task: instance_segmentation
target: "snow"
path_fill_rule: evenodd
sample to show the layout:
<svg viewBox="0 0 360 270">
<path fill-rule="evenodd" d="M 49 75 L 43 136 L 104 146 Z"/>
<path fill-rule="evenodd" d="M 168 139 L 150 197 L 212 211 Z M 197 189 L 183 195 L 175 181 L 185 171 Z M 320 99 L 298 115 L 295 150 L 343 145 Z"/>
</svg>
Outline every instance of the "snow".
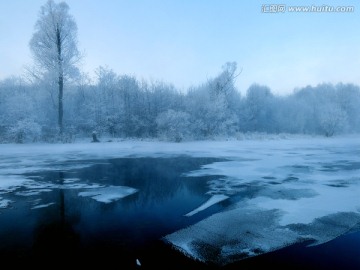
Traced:
<svg viewBox="0 0 360 270">
<path fill-rule="evenodd" d="M 225 200 L 229 198 L 228 196 L 224 195 L 212 195 L 207 201 L 197 208 L 190 212 L 184 215 L 188 217 L 189 217 L 197 213 L 206 209 L 215 204 Z"/>
<path fill-rule="evenodd" d="M 51 205 L 54 205 L 56 203 L 47 203 L 49 204 L 45 204 L 37 205 L 31 208 L 32 209 L 36 209 L 45 208 Z"/>
<path fill-rule="evenodd" d="M 1 175 L 0 173 L 0 194 L 11 192 L 24 185 L 30 182 L 32 181 L 20 176 L 14 175 Z"/>
<path fill-rule="evenodd" d="M 177 143 L 150 141 L 133 141 L 103 142 L 96 144 L 82 142 L 71 144 L 31 144 L 21 145 L 9 144 L 1 145 L 0 168 L 0 209 L 8 207 L 13 203 L 4 197 L 8 192 L 19 192 L 22 186 L 21 194 L 25 196 L 55 188 L 64 188 L 79 189 L 78 196 L 87 196 L 101 203 L 109 203 L 138 192 L 135 188 L 120 186 L 105 186 L 77 183 L 77 179 L 65 179 L 62 186 L 46 183 L 41 184 L 34 179 L 27 179 L 22 173 L 43 170 L 58 170 L 91 165 L 86 160 L 98 159 L 101 163 L 106 158 L 135 157 L 170 157 L 178 155 L 186 155 L 196 157 L 212 157 L 223 158 L 227 160 L 205 165 L 199 169 L 185 174 L 191 182 L 192 177 L 205 176 L 216 176 L 216 179 L 208 182 L 208 190 L 209 200 L 184 216 L 191 216 L 223 200 L 232 200 L 226 210 L 214 214 L 190 226 L 164 236 L 163 240 L 188 256 L 203 261 L 210 261 L 220 265 L 279 249 L 295 243 L 311 240 L 313 245 L 324 243 L 357 228 L 360 221 L 360 144 L 359 136 L 332 137 L 334 138 L 309 137 L 184 142 Z M 69 160 L 85 161 L 81 164 L 65 163 Z"/>
<path fill-rule="evenodd" d="M 139 190 L 130 187 L 122 186 L 106 186 L 108 187 L 103 187 L 94 189 L 90 191 L 85 191 L 78 194 L 80 196 L 86 197 L 90 197 L 96 200 L 97 201 L 105 203 L 109 203 L 125 197 L 133 194 L 137 192 Z"/>
<path fill-rule="evenodd" d="M 5 199 L 1 197 L 0 198 L 0 208 L 7 208 L 10 204 L 12 201 L 10 200 Z"/>
</svg>

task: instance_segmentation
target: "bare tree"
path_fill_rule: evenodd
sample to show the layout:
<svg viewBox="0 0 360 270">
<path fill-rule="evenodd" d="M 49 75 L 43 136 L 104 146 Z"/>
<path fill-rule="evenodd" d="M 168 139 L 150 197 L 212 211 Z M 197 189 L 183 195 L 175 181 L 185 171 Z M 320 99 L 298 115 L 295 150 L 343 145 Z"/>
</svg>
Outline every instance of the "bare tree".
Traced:
<svg viewBox="0 0 360 270">
<path fill-rule="evenodd" d="M 46 4 L 41 7 L 38 20 L 35 25 L 35 31 L 29 45 L 35 61 L 35 68 L 42 77 L 49 76 L 56 81 L 58 88 L 58 124 L 60 135 L 62 135 L 64 130 L 63 121 L 63 99 L 64 81 L 78 73 L 78 69 L 76 66 L 79 62 L 81 55 L 77 47 L 77 26 L 75 20 L 69 13 L 69 7 L 64 1 L 57 4 L 52 0 L 48 0 Z"/>
</svg>

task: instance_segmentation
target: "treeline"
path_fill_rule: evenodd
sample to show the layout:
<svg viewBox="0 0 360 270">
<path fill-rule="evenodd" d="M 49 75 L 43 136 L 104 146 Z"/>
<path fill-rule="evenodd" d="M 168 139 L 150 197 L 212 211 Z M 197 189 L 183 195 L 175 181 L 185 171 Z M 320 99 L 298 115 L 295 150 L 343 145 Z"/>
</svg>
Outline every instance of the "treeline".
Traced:
<svg viewBox="0 0 360 270">
<path fill-rule="evenodd" d="M 77 138 L 85 137 L 90 138 L 93 131 L 97 132 L 99 137 L 106 136 L 117 138 L 155 138 L 172 141 L 195 140 L 230 137 L 249 132 L 308 134 L 320 134 L 326 136 L 344 133 L 355 133 L 360 131 L 360 87 L 352 84 L 321 84 L 314 87 L 310 86 L 296 90 L 291 94 L 286 96 L 274 95 L 268 87 L 256 84 L 251 85 L 243 97 L 234 85 L 239 74 L 235 62 L 229 62 L 224 65 L 218 75 L 198 86 L 190 88 L 186 93 L 181 92 L 172 85 L 164 82 L 150 82 L 138 80 L 133 76 L 117 74 L 109 68 L 98 67 L 96 83 L 91 83 L 83 76 L 72 82 L 67 82 L 64 91 L 64 133 L 59 137 L 58 127 L 57 92 L 56 84 L 45 80 L 36 80 L 28 83 L 18 78 L 11 78 L 0 81 L 0 143 L 12 142 L 21 143 L 41 141 L 48 142 L 70 142 Z"/>
</svg>

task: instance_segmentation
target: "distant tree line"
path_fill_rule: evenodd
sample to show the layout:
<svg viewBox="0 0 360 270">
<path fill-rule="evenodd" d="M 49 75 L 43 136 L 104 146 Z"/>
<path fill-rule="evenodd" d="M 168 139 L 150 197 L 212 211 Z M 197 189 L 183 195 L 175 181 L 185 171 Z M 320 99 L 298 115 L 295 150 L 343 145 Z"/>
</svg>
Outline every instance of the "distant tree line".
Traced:
<svg viewBox="0 0 360 270">
<path fill-rule="evenodd" d="M 30 81 L 14 77 L 0 81 L 0 143 L 12 142 L 21 143 L 41 141 L 46 142 L 72 142 L 75 138 L 88 137 L 95 131 L 99 137 L 128 138 L 155 138 L 172 141 L 213 139 L 238 136 L 243 133 L 258 132 L 276 134 L 282 133 L 322 135 L 327 136 L 344 133 L 356 133 L 360 131 L 360 89 L 357 85 L 340 83 L 335 85 L 326 83 L 294 90 L 294 93 L 285 96 L 273 94 L 267 86 L 255 84 L 251 85 L 244 96 L 235 88 L 235 82 L 239 73 L 235 62 L 227 62 L 218 75 L 198 86 L 192 87 L 185 93 L 180 91 L 170 84 L 162 82 L 149 82 L 137 79 L 133 76 L 116 74 L 111 68 L 100 67 L 96 70 L 97 78 L 93 84 L 85 74 L 67 82 L 63 98 L 63 134 L 59 133 L 57 92 L 58 88 L 56 81 L 43 78 Z"/>
</svg>

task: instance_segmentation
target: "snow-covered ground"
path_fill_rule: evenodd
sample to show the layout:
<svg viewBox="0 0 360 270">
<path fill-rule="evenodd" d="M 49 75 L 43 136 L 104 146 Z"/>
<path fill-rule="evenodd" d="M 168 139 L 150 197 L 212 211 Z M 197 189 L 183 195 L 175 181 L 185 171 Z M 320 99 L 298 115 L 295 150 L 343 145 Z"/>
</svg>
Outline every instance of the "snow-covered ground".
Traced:
<svg viewBox="0 0 360 270">
<path fill-rule="evenodd" d="M 6 193 L 17 192 L 23 196 L 37 192 L 43 192 L 54 187 L 41 185 L 36 180 L 26 178 L 22 173 L 44 170 L 55 170 L 54 164 L 61 164 L 61 168 L 71 168 L 75 166 L 89 166 L 86 160 L 128 157 L 163 157 L 181 155 L 197 157 L 210 157 L 225 158 L 229 161 L 216 162 L 206 165 L 200 169 L 186 174 L 189 178 L 206 175 L 214 175 L 218 178 L 208 183 L 208 200 L 185 216 L 192 216 L 216 203 L 226 200 L 232 202 L 226 210 L 215 214 L 191 226 L 165 236 L 163 240 L 188 256 L 203 261 L 210 261 L 221 265 L 240 259 L 272 251 L 300 241 L 314 240 L 313 244 L 320 244 L 331 240 L 343 234 L 360 228 L 360 136 L 345 136 L 332 138 L 312 137 L 280 138 L 241 140 L 205 141 L 174 143 L 150 141 L 121 141 L 94 143 L 81 142 L 70 144 L 28 144 L 22 145 L 8 144 L 0 145 L 0 209 L 10 207 L 12 202 L 6 198 Z M 78 196 L 90 196 L 105 204 L 132 194 L 137 191 L 131 187 L 107 187 L 95 185 L 87 187 L 90 191 L 81 192 Z M 76 179 L 64 179 L 64 188 L 78 188 Z M 70 161 L 85 161 L 80 165 Z M 39 205 L 35 207 L 47 207 Z"/>
</svg>

